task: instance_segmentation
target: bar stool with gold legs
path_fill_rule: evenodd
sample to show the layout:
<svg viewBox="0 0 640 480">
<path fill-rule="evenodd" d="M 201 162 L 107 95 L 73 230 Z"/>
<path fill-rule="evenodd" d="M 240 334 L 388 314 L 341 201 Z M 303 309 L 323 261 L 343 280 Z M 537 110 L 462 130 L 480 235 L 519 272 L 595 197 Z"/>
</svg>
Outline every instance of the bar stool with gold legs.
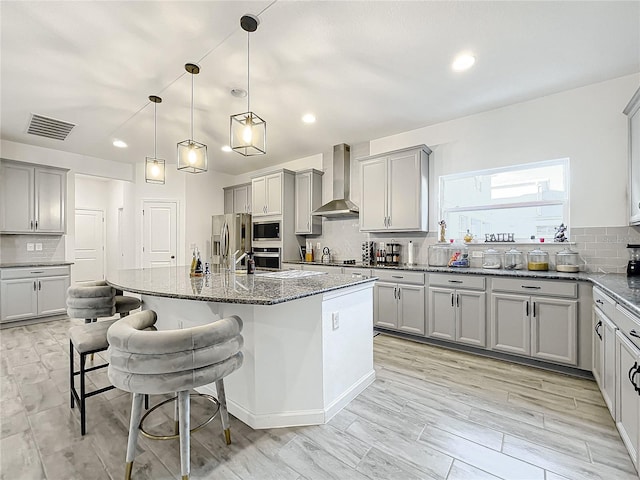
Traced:
<svg viewBox="0 0 640 480">
<path fill-rule="evenodd" d="M 183 480 L 189 479 L 190 470 L 190 432 L 205 426 L 220 412 L 226 444 L 231 441 L 223 378 L 242 366 L 243 356 L 241 349 L 243 344 L 241 319 L 234 315 L 205 325 L 178 330 L 152 331 L 145 330 L 155 324 L 157 317 L 155 312 L 147 310 L 129 316 L 113 324 L 108 331 L 110 362 L 108 370 L 109 379 L 116 387 L 133 393 L 126 457 L 125 480 L 131 478 L 139 429 L 146 437 L 154 439 L 180 439 L 181 476 Z M 178 402 L 178 435 L 154 436 L 144 431 L 143 420 L 159 406 L 174 400 Z M 215 382 L 218 399 L 206 395 L 217 407 L 213 415 L 195 429 L 190 429 L 190 389 Z M 164 394 L 176 392 L 178 396 L 155 406 L 142 417 L 143 394 Z"/>
</svg>

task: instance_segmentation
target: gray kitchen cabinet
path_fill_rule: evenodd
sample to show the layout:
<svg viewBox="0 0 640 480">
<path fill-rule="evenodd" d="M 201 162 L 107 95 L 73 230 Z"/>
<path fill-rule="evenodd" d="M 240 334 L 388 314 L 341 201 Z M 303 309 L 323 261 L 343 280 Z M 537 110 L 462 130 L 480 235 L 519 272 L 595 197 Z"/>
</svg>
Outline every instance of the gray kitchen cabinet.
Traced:
<svg viewBox="0 0 640 480">
<path fill-rule="evenodd" d="M 318 235 L 322 233 L 322 217 L 310 214 L 322 205 L 322 178 L 323 172 L 313 169 L 309 169 L 296 172 L 295 179 L 295 234 L 302 235 Z"/>
<path fill-rule="evenodd" d="M 70 284 L 70 272 L 68 266 L 54 267 L 3 269 L 0 273 L 0 322 L 8 322 L 55 315 L 62 315 L 66 313 L 66 291 Z"/>
<path fill-rule="evenodd" d="M 3 160 L 0 166 L 0 233 L 15 233 L 64 234 L 66 227 L 65 207 L 66 203 L 66 180 L 67 170 L 54 168 L 36 166 L 31 164 Z"/>
<path fill-rule="evenodd" d="M 624 444 L 637 470 L 638 468 L 638 450 L 640 431 L 640 398 L 636 388 L 640 385 L 638 370 L 640 362 L 640 349 L 629 340 L 619 329 L 616 333 L 616 411 L 615 422 Z"/>
<path fill-rule="evenodd" d="M 428 231 L 428 157 L 432 150 L 422 145 L 414 147 L 360 159 L 360 189 L 361 193 L 360 220 L 360 232 L 396 232 L 413 231 L 424 232 Z"/>
<path fill-rule="evenodd" d="M 342 273 L 342 267 L 336 266 L 327 265 L 311 264 L 302 264 L 302 270 L 314 271 L 328 273 L 338 274 Z"/>
<path fill-rule="evenodd" d="M 611 319 L 615 310 L 615 301 L 595 286 L 592 291 L 594 300 L 593 309 L 593 331 L 592 338 L 593 346 L 592 351 L 593 365 L 592 372 L 601 392 L 606 405 L 614 419 L 616 414 L 615 373 L 616 369 L 615 360 L 615 333 L 617 328 Z"/>
<path fill-rule="evenodd" d="M 486 347 L 486 306 L 485 281 L 484 277 L 443 274 L 430 274 L 429 279 L 429 296 L 428 300 L 429 310 L 427 335 L 431 337 L 482 347 Z"/>
<path fill-rule="evenodd" d="M 577 365 L 577 301 L 566 298 L 553 298 L 558 296 L 577 297 L 577 284 L 570 282 L 497 278 L 492 280 L 491 307 L 491 349 L 499 351 L 528 356 L 548 361 L 573 365 Z M 527 295 L 516 293 L 496 293 L 503 292 L 535 292 L 541 295 Z"/>
<path fill-rule="evenodd" d="M 251 200 L 252 215 L 256 217 L 272 215 L 282 215 L 283 176 L 286 174 L 293 174 L 293 172 L 285 171 L 280 172 L 269 174 L 252 179 L 251 186 Z"/>
<path fill-rule="evenodd" d="M 634 95 L 623 112 L 628 116 L 629 142 L 629 153 L 628 151 L 629 159 L 628 163 L 629 173 L 629 199 L 630 203 L 629 222 L 632 225 L 640 225 L 640 87 Z"/>
<path fill-rule="evenodd" d="M 251 183 L 236 185 L 224 188 L 224 213 L 251 213 L 251 204 L 252 200 L 251 187 Z"/>
<path fill-rule="evenodd" d="M 425 332 L 425 297 L 424 274 L 414 272 L 376 270 L 372 273 L 381 279 L 374 284 L 374 325 L 381 327 L 424 336 Z"/>
</svg>

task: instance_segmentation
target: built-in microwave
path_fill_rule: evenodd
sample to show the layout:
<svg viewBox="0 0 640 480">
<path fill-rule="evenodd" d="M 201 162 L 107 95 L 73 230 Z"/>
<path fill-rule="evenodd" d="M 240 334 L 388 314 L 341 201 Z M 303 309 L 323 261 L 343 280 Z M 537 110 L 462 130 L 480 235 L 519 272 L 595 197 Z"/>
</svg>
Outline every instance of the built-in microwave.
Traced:
<svg viewBox="0 0 640 480">
<path fill-rule="evenodd" d="M 279 241 L 281 238 L 281 220 L 276 220 L 274 221 L 254 221 L 252 229 L 253 231 L 252 240 L 257 242 L 264 241 Z"/>
<path fill-rule="evenodd" d="M 281 249 L 276 247 L 256 247 L 253 249 L 256 268 L 281 269 Z"/>
</svg>

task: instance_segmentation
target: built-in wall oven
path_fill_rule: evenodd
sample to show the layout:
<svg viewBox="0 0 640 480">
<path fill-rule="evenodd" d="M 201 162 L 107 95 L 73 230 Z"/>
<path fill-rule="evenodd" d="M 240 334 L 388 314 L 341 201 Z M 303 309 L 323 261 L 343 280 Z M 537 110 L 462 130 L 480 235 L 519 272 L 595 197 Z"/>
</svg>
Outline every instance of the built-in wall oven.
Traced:
<svg viewBox="0 0 640 480">
<path fill-rule="evenodd" d="M 254 247 L 253 249 L 256 268 L 281 269 L 281 249 L 278 247 Z"/>
<path fill-rule="evenodd" d="M 255 221 L 254 219 L 252 230 L 252 240 L 257 242 L 266 241 L 281 241 L 281 220 L 261 221 Z"/>
</svg>

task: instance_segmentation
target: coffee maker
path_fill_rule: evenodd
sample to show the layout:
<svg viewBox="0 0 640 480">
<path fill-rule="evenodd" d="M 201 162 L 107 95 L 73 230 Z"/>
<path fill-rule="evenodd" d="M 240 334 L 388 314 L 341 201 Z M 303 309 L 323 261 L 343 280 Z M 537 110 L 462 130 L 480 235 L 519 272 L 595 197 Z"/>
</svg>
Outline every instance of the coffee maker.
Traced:
<svg viewBox="0 0 640 480">
<path fill-rule="evenodd" d="M 628 244 L 627 247 L 629 249 L 630 253 L 629 261 L 627 267 L 627 276 L 640 276 L 640 244 Z"/>
</svg>

